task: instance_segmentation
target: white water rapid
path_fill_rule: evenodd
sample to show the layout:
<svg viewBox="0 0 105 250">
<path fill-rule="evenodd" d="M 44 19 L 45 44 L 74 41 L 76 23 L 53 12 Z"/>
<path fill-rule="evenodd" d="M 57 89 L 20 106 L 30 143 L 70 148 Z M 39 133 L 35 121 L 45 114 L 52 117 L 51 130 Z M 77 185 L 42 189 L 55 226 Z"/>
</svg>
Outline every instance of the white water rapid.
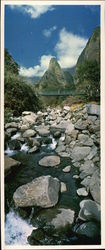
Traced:
<svg viewBox="0 0 105 250">
<path fill-rule="evenodd" d="M 31 233 L 33 229 L 37 229 L 34 227 L 28 222 L 24 220 L 17 214 L 12 210 L 6 215 L 5 230 L 5 244 L 8 245 L 18 245 L 16 246 L 25 245 L 29 245 L 27 239 L 27 238 Z"/>
</svg>

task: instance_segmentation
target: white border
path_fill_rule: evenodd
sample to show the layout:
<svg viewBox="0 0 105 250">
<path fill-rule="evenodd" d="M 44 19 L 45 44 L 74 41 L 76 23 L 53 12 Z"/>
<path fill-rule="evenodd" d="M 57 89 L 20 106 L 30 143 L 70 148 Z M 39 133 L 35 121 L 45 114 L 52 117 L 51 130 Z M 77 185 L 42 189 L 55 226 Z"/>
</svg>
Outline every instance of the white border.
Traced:
<svg viewBox="0 0 105 250">
<path fill-rule="evenodd" d="M 2 225 L 1 236 L 2 250 L 7 250 L 12 249 L 16 250 L 23 249 L 72 249 L 105 249 L 105 235 L 104 237 L 105 231 L 105 224 L 104 226 L 105 220 L 105 190 L 104 192 L 105 184 L 105 168 L 104 164 L 105 158 L 105 152 L 104 148 L 105 142 L 104 144 L 105 136 L 105 71 L 104 67 L 105 63 L 105 1 L 59 1 L 42 1 L 44 0 L 36 1 L 20 1 L 22 0 L 15 1 L 13 0 L 9 1 L 1 0 L 1 70 L 1 103 L 1 192 L 1 227 Z M 4 6 L 8 4 L 9 5 L 15 4 L 18 5 L 24 4 L 22 5 L 44 5 L 42 4 L 51 5 L 100 5 L 101 7 L 101 211 L 101 217 L 102 215 L 101 222 L 101 242 L 102 240 L 101 245 L 85 245 L 57 246 L 8 246 L 4 244 L 4 195 L 2 195 L 4 192 L 4 172 L 3 168 L 4 164 L 4 83 L 3 85 L 4 79 Z"/>
</svg>

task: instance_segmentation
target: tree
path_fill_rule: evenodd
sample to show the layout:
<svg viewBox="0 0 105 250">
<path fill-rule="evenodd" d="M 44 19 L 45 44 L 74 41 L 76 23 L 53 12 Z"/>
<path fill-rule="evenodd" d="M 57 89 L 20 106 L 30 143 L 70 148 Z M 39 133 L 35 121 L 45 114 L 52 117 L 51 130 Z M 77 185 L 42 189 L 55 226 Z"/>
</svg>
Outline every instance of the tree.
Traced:
<svg viewBox="0 0 105 250">
<path fill-rule="evenodd" d="M 76 89 L 78 90 L 82 90 L 84 93 L 87 99 L 92 100 L 96 100 L 97 102 L 100 98 L 100 65 L 95 61 L 85 61 L 83 64 L 79 65 L 76 71 L 75 77 Z"/>
</svg>

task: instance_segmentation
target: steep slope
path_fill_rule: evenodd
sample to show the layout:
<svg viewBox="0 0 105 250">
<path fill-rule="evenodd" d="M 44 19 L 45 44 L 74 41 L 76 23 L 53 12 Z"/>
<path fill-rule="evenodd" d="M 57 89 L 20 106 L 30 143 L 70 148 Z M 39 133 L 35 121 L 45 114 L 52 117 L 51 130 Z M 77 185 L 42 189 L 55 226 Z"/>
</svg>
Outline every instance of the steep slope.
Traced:
<svg viewBox="0 0 105 250">
<path fill-rule="evenodd" d="M 8 50 L 5 50 L 5 72 L 4 83 L 5 93 L 4 97 L 5 101 L 5 113 L 12 112 L 14 116 L 15 115 L 19 115 L 25 110 L 33 111 L 37 111 L 39 109 L 40 105 L 38 98 L 35 96 L 34 89 L 28 84 L 26 84 L 24 80 L 18 75 L 19 65 L 17 64 L 9 53 Z"/>
<path fill-rule="evenodd" d="M 48 91 L 46 92 L 52 91 L 56 91 L 60 92 L 64 90 L 70 89 L 70 88 L 73 83 L 73 79 L 70 73 L 64 72 L 63 71 L 60 66 L 56 60 L 56 58 L 51 58 L 48 69 L 44 74 L 40 81 L 38 82 L 37 87 L 37 91 L 43 92 Z"/>
<path fill-rule="evenodd" d="M 76 67 L 81 64 L 85 61 L 95 61 L 96 59 L 97 63 L 100 63 L 100 29 L 98 26 L 93 32 L 91 37 L 88 41 L 87 45 L 86 46 L 79 57 L 77 63 Z"/>
<path fill-rule="evenodd" d="M 79 57 L 77 62 L 75 74 L 75 84 L 77 92 L 79 91 L 84 93 L 84 97 L 89 100 L 99 101 L 100 99 L 100 28 L 98 27 L 93 31 L 92 35 L 83 51 Z"/>
</svg>

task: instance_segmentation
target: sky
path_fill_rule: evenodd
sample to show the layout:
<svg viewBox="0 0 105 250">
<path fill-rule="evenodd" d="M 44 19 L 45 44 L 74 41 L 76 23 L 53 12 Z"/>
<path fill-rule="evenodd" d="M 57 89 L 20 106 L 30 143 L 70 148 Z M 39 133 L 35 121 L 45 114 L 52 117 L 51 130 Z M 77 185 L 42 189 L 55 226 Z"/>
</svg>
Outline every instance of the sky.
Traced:
<svg viewBox="0 0 105 250">
<path fill-rule="evenodd" d="M 100 26 L 100 5 L 38 5 L 5 5 L 5 46 L 14 59 L 20 66 L 20 75 L 27 77 L 35 77 L 33 76 L 41 77 L 47 69 L 51 58 L 55 56 L 57 60 L 62 68 L 69 68 L 75 66 L 78 58 L 81 53 L 86 45 L 88 40 L 91 36 L 94 29 L 98 26 Z"/>
</svg>

